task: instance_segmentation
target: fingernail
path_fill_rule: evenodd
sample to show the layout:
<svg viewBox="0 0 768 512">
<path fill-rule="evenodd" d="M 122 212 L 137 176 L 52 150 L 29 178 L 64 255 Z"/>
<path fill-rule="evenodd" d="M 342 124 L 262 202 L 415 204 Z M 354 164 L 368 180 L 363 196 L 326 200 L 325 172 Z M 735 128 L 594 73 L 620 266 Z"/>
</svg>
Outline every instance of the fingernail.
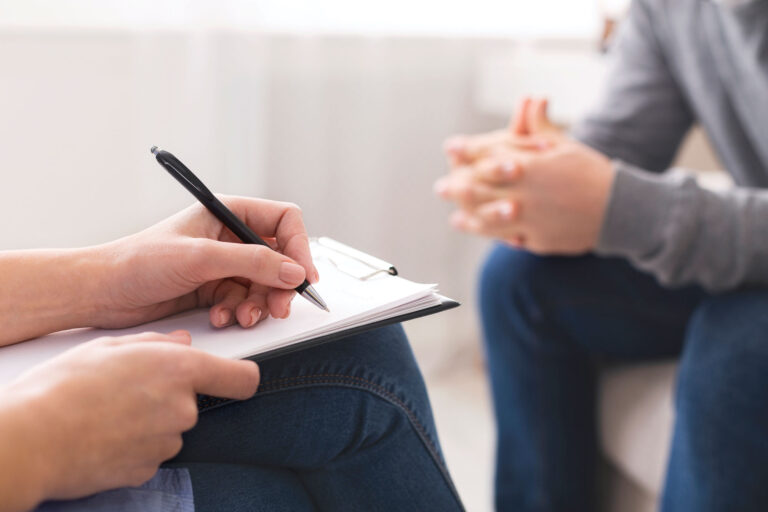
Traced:
<svg viewBox="0 0 768 512">
<path fill-rule="evenodd" d="M 514 207 L 512 203 L 508 202 L 502 202 L 499 206 L 497 211 L 499 215 L 502 219 L 508 220 L 512 218 L 514 211 Z"/>
<path fill-rule="evenodd" d="M 250 320 L 249 327 L 250 327 L 256 324 L 261 316 L 261 310 L 257 308 L 255 308 L 251 311 L 250 316 Z"/>
<path fill-rule="evenodd" d="M 456 153 L 460 152 L 464 149 L 465 145 L 464 141 L 459 137 L 452 137 L 447 140 L 444 144 L 444 151 L 451 153 Z"/>
<path fill-rule="evenodd" d="M 178 331 L 175 331 L 167 335 L 175 339 L 182 340 L 186 340 L 190 338 L 191 336 L 189 332 L 187 331 L 182 330 Z"/>
<path fill-rule="evenodd" d="M 305 272 L 303 268 L 297 264 L 289 262 L 283 262 L 280 267 L 279 274 L 279 278 L 285 283 L 291 285 L 300 285 L 305 276 Z"/>
<path fill-rule="evenodd" d="M 518 168 L 517 164 L 513 162 L 506 162 L 501 165 L 501 169 L 504 175 L 509 178 L 512 178 L 516 176 Z"/>
<path fill-rule="evenodd" d="M 231 320 L 232 314 L 229 309 L 222 309 L 218 316 L 219 320 L 219 325 L 223 326 L 228 324 Z"/>
</svg>

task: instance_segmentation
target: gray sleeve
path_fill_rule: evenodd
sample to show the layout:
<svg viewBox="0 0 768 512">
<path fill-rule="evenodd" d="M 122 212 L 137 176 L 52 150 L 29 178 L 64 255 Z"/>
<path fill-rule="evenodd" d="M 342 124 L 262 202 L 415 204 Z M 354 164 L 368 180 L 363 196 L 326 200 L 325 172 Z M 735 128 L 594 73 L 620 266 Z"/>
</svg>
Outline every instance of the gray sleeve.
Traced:
<svg viewBox="0 0 768 512">
<path fill-rule="evenodd" d="M 701 188 L 692 176 L 674 170 L 661 175 L 655 175 L 619 161 L 616 164 L 617 173 L 597 249 L 598 254 L 624 257 L 637 267 L 656 276 L 662 284 L 670 286 L 698 284 L 711 291 L 721 291 L 745 285 L 768 285 L 768 190 L 739 188 L 719 193 Z"/>
<path fill-rule="evenodd" d="M 572 134 L 575 138 L 609 156 L 654 172 L 660 172 L 669 167 L 682 140 L 692 123 L 692 115 L 687 103 L 671 72 L 663 50 L 664 46 L 662 36 L 664 19 L 653 19 L 654 9 L 650 0 L 633 0 L 628 17 L 622 23 L 610 56 L 610 64 L 604 90 L 601 99 L 584 120 L 574 127 Z"/>
<path fill-rule="evenodd" d="M 700 188 L 694 178 L 675 171 L 658 175 L 669 167 L 683 137 L 692 124 L 692 114 L 670 68 L 664 49 L 664 20 L 652 3 L 658 0 L 634 0 L 628 18 L 622 23 L 604 96 L 595 110 L 572 132 L 577 139 L 616 160 L 617 173 L 597 249 L 598 254 L 624 257 L 638 268 L 652 274 L 665 286 L 698 284 L 713 292 L 750 284 L 768 284 L 768 192 L 738 188 L 721 194 Z"/>
</svg>

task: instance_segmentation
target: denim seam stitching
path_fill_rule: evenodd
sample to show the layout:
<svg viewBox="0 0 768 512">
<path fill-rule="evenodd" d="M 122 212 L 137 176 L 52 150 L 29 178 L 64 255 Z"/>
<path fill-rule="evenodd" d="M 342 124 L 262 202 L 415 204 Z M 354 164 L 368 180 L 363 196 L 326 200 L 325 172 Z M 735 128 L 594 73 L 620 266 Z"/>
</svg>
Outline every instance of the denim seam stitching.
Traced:
<svg viewBox="0 0 768 512">
<path fill-rule="evenodd" d="M 365 387 L 369 387 L 379 395 L 393 402 L 404 410 L 406 414 L 421 435 L 426 439 L 428 446 L 433 456 L 437 453 L 436 449 L 425 430 L 414 414 L 403 401 L 391 392 L 378 385 L 364 378 L 339 374 L 314 374 L 316 375 L 301 376 L 284 378 L 265 382 L 259 388 L 259 393 L 265 393 L 290 387 L 294 382 L 299 381 L 311 380 L 316 383 L 326 383 L 330 384 L 339 383 L 343 383 L 343 381 L 358 381 L 363 383 Z"/>
<path fill-rule="evenodd" d="M 463 506 L 446 468 L 428 434 L 411 409 L 399 398 L 394 394 L 381 386 L 366 379 L 359 377 L 342 374 L 317 374 L 304 376 L 289 377 L 265 382 L 259 388 L 258 394 L 265 394 L 282 390 L 310 382 L 317 384 L 345 384 L 369 391 L 393 403 L 404 411 L 411 424 L 416 430 L 425 445 L 433 460 L 437 465 L 461 509 L 463 510 Z"/>
</svg>

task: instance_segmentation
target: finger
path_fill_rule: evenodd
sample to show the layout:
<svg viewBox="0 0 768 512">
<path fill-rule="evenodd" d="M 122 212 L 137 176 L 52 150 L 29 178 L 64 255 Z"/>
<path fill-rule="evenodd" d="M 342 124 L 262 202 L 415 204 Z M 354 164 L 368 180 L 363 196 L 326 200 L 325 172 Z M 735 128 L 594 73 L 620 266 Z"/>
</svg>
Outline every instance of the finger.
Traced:
<svg viewBox="0 0 768 512">
<path fill-rule="evenodd" d="M 168 342 L 189 345 L 191 342 L 191 336 L 189 332 L 185 330 L 177 330 L 167 334 L 155 332 L 145 332 L 137 334 L 108 338 L 111 344 L 126 344 L 140 342 Z"/>
<path fill-rule="evenodd" d="M 282 319 L 287 318 L 290 314 L 290 306 L 292 301 L 295 296 L 295 292 L 291 291 L 272 289 L 267 296 L 267 301 L 271 317 Z"/>
<path fill-rule="evenodd" d="M 537 135 L 514 135 L 509 138 L 505 148 L 499 148 L 503 151 L 509 149 L 518 151 L 531 152 L 549 148 L 553 145 L 550 139 Z"/>
<path fill-rule="evenodd" d="M 548 114 L 548 100 L 545 98 L 539 98 L 532 101 L 528 113 L 528 125 L 531 134 L 544 134 L 561 131 L 550 121 Z"/>
<path fill-rule="evenodd" d="M 244 360 L 232 360 L 219 357 L 194 349 L 188 349 L 183 356 L 188 358 L 190 375 L 188 375 L 192 383 L 195 392 L 223 398 L 242 399 L 250 398 L 256 392 L 260 379 L 259 367 L 252 361 Z"/>
<path fill-rule="evenodd" d="M 521 249 L 525 248 L 526 240 L 525 236 L 521 235 L 516 235 L 507 240 L 503 240 L 506 244 L 512 247 L 517 249 Z"/>
<path fill-rule="evenodd" d="M 221 328 L 231 325 L 236 322 L 236 310 L 240 304 L 248 296 L 248 288 L 233 280 L 229 279 L 224 279 L 217 287 L 214 293 L 214 303 L 209 312 L 210 321 L 213 326 Z"/>
<path fill-rule="evenodd" d="M 258 284 L 252 283 L 250 287 L 248 297 L 244 303 L 239 306 L 237 314 L 240 325 L 244 327 L 251 327 L 269 317 L 269 308 L 267 299 L 268 293 L 280 291 L 289 294 L 293 294 L 293 290 L 281 290 L 267 287 Z"/>
<path fill-rule="evenodd" d="M 482 206 L 472 213 L 461 211 L 454 212 L 451 217 L 451 224 L 454 229 L 489 237 L 507 240 L 519 236 L 521 228 L 519 221 L 519 204 L 513 201 L 506 200 L 487 204 Z"/>
<path fill-rule="evenodd" d="M 507 199 L 482 204 L 473 213 L 476 226 L 480 229 L 498 231 L 509 227 L 512 222 L 517 219 L 519 211 L 519 205 L 517 202 Z"/>
<path fill-rule="evenodd" d="M 267 294 L 273 289 L 257 284 L 251 284 L 247 297 L 238 307 L 236 312 L 237 320 L 241 327 L 246 328 L 252 327 L 268 316 L 269 312 L 267 301 Z M 292 291 L 286 291 L 286 293 L 292 293 Z"/>
<path fill-rule="evenodd" d="M 510 122 L 509 131 L 515 135 L 526 135 L 530 133 L 528 127 L 527 118 L 528 120 L 528 112 L 531 102 L 531 96 L 524 96 L 518 103 L 517 107 Z"/>
<path fill-rule="evenodd" d="M 253 230 L 262 238 L 271 237 L 275 238 L 280 251 L 303 267 L 306 272 L 306 278 L 313 283 L 319 279 L 319 275 L 313 263 L 309 246 L 309 241 L 300 208 L 296 204 L 252 198 L 231 196 L 221 196 L 221 200 Z"/>
<path fill-rule="evenodd" d="M 502 154 L 513 152 L 534 152 L 551 147 L 551 142 L 547 139 L 539 135 L 513 135 L 504 131 L 473 137 L 465 139 L 462 164 L 452 167 L 453 171 L 460 170 L 463 165 L 474 165 L 480 160 Z"/>
<path fill-rule="evenodd" d="M 303 282 L 306 276 L 306 269 L 288 257 L 266 247 L 257 245 L 221 242 L 205 239 L 194 239 L 195 247 L 189 253 L 196 277 L 201 283 L 225 278 L 236 277 L 246 278 L 256 283 L 271 287 L 290 289 L 297 287 Z"/>
<path fill-rule="evenodd" d="M 245 300 L 237 306 L 236 313 L 237 322 L 241 327 L 246 328 L 252 327 L 261 320 L 263 316 L 263 312 L 266 308 L 261 306 L 254 300 Z"/>
<path fill-rule="evenodd" d="M 180 344 L 189 345 L 191 344 L 191 333 L 186 330 L 176 330 L 169 333 L 168 334 L 170 341 L 175 342 Z"/>
<path fill-rule="evenodd" d="M 456 202 L 461 208 L 473 210 L 478 204 L 503 198 L 506 190 L 500 188 L 496 188 L 472 178 L 471 171 L 466 171 L 441 178 L 435 185 L 435 191 L 443 199 Z"/>
<path fill-rule="evenodd" d="M 452 162 L 455 161 L 460 161 L 464 146 L 465 135 L 455 135 L 446 139 L 443 143 L 443 150 Z"/>
<path fill-rule="evenodd" d="M 508 186 L 517 183 L 522 177 L 522 166 L 513 159 L 509 157 L 503 159 L 495 158 L 490 158 L 479 161 L 473 168 L 475 178 L 490 185 Z"/>
<path fill-rule="evenodd" d="M 469 137 L 464 140 L 464 146 L 462 154 L 464 162 L 468 163 L 472 163 L 479 159 L 483 158 L 492 154 L 502 148 L 507 148 L 511 141 L 510 134 L 505 130 L 500 130 L 488 133 Z"/>
</svg>

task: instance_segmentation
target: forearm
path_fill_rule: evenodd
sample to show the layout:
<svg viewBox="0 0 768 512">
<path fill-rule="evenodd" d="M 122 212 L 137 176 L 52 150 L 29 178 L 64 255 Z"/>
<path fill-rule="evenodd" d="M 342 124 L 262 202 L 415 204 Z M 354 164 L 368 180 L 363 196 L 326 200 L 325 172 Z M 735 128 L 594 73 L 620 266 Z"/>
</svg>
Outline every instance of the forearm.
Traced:
<svg viewBox="0 0 768 512">
<path fill-rule="evenodd" d="M 0 333 L 0 346 L 14 343 L 59 330 L 92 325 L 96 313 L 102 306 L 100 296 L 104 293 L 98 284 L 103 282 L 106 269 L 95 248 L 81 249 L 18 251 L 0 253 L 0 323 L 4 326 Z"/>
<path fill-rule="evenodd" d="M 624 256 L 637 267 L 653 274 L 664 284 L 670 286 L 698 284 L 711 291 L 721 291 L 745 285 L 768 285 L 768 191 L 749 189 L 736 189 L 723 193 L 716 193 L 699 187 L 692 177 L 674 173 L 655 176 L 619 162 L 617 174 L 597 249 L 598 254 Z"/>
</svg>

